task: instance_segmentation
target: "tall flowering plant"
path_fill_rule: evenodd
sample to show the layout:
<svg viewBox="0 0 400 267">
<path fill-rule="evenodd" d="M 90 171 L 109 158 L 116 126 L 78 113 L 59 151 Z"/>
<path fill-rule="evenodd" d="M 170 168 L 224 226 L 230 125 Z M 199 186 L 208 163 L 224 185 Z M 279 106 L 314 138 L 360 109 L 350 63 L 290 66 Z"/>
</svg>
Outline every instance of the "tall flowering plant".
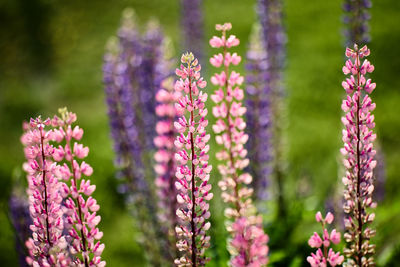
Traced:
<svg viewBox="0 0 400 267">
<path fill-rule="evenodd" d="M 247 145 L 251 162 L 249 166 L 249 172 L 253 175 L 253 180 L 252 184 L 255 192 L 256 200 L 263 200 L 267 199 L 267 189 L 270 182 L 270 177 L 272 173 L 272 149 L 273 145 L 271 140 L 272 134 L 272 113 L 271 109 L 272 95 L 271 89 L 268 83 L 269 82 L 268 65 L 269 65 L 268 58 L 264 45 L 262 30 L 259 24 L 255 24 L 252 30 L 247 54 L 246 55 L 247 62 L 246 67 L 246 94 L 247 92 L 246 105 L 247 109 L 246 116 L 249 139 Z"/>
<path fill-rule="evenodd" d="M 205 251 L 209 246 L 210 237 L 205 232 L 212 226 L 208 220 L 210 216 L 208 201 L 214 196 L 210 191 L 212 185 L 208 183 L 212 166 L 208 164 L 209 157 L 207 154 L 209 150 L 207 143 L 210 138 L 205 129 L 208 123 L 206 118 L 207 112 L 205 105 L 208 96 L 201 89 L 205 88 L 206 84 L 200 73 L 201 67 L 198 62 L 191 53 L 182 54 L 181 61 L 181 66 L 176 70 L 176 74 L 181 78 L 175 83 L 175 91 L 184 93 L 179 98 L 175 106 L 179 113 L 183 113 L 174 124 L 179 134 L 174 143 L 178 150 L 175 155 L 178 165 L 176 172 L 176 189 L 178 190 L 177 201 L 181 205 L 176 212 L 180 222 L 176 229 L 176 233 L 178 237 L 177 248 L 182 252 L 182 256 L 175 260 L 176 266 L 204 266 L 208 259 L 204 256 Z"/>
<path fill-rule="evenodd" d="M 342 109 L 346 113 L 342 120 L 345 127 L 343 131 L 343 137 L 344 147 L 340 150 L 344 157 L 343 162 L 346 169 L 346 173 L 342 180 L 345 186 L 344 196 L 345 202 L 343 207 L 346 214 L 345 223 L 346 231 L 344 238 L 348 244 L 344 252 L 345 256 L 347 257 L 346 266 L 374 266 L 374 260 L 373 256 L 376 245 L 370 244 L 370 240 L 375 234 L 375 230 L 371 229 L 369 225 L 375 218 L 375 214 L 368 211 L 368 208 L 375 207 L 376 203 L 372 199 L 372 195 L 374 190 L 373 179 L 373 171 L 377 163 L 374 159 L 376 152 L 373 148 L 373 143 L 376 138 L 376 134 L 372 133 L 375 126 L 374 117 L 371 113 L 376 107 L 369 96 L 377 85 L 365 77 L 367 73 L 373 72 L 374 68 L 366 58 L 362 63 L 362 59 L 370 54 L 370 50 L 365 45 L 361 48 L 354 44 L 354 49 L 347 48 L 345 53 L 348 58 L 342 72 L 350 77 L 341 83 L 347 94 L 347 98 L 342 102 Z"/>
<path fill-rule="evenodd" d="M 29 126 L 26 130 L 21 139 L 27 161 L 24 165 L 24 169 L 27 173 L 29 202 L 29 211 L 33 222 L 30 226 L 33 236 L 26 241 L 26 246 L 30 255 L 26 259 L 28 264 L 34 266 L 70 266 L 70 260 L 67 254 L 67 242 L 62 233 L 64 228 L 62 204 L 63 197 L 61 191 L 65 185 L 59 180 L 60 176 L 59 167 L 52 159 L 55 149 L 49 142 L 54 140 L 56 134 L 51 130 L 47 130 L 51 123 L 50 119 L 43 120 L 39 117 L 31 120 Z"/>
<path fill-rule="evenodd" d="M 101 219 L 97 212 L 100 208 L 95 198 L 91 196 L 97 187 L 91 183 L 89 178 L 93 172 L 92 167 L 84 161 L 78 162 L 88 156 L 89 148 L 77 142 L 83 137 L 83 129 L 78 126 L 72 127 L 77 118 L 76 113 L 68 112 L 66 108 L 59 110 L 61 117 L 55 116 L 52 121 L 53 126 L 57 128 L 53 131 L 56 143 L 61 143 L 58 148 L 54 148 L 53 159 L 61 165 L 59 171 L 63 180 L 66 182 L 63 186 L 63 194 L 67 196 L 64 201 L 65 213 L 65 226 L 72 241 L 70 245 L 70 252 L 74 259 L 72 264 L 85 267 L 94 266 L 101 267 L 107 264 L 100 259 L 105 246 L 100 240 L 103 234 L 97 226 Z"/>
<path fill-rule="evenodd" d="M 254 189 L 248 187 L 252 180 L 252 176 L 242 170 L 248 166 L 249 161 L 246 157 L 247 153 L 245 146 L 249 136 L 244 131 L 246 124 L 242 117 L 246 112 L 246 108 L 241 105 L 244 95 L 243 90 L 239 87 L 244 79 L 238 72 L 228 70 L 231 65 L 238 65 L 242 58 L 236 53 L 227 52 L 229 48 L 239 45 L 239 40 L 233 35 L 227 36 L 227 31 L 231 30 L 232 26 L 229 22 L 222 25 L 216 24 L 216 30 L 223 32 L 221 37 L 214 36 L 210 41 L 210 45 L 215 48 L 222 48 L 222 53 L 216 54 L 209 61 L 215 67 L 222 67 L 223 71 L 212 76 L 211 81 L 218 88 L 211 97 L 216 104 L 213 108 L 213 114 L 217 120 L 213 127 L 216 137 L 216 141 L 222 149 L 216 155 L 220 163 L 218 167 L 223 179 L 218 183 L 223 192 L 222 199 L 230 205 L 225 210 L 225 214 L 230 220 L 228 230 L 233 238 L 230 240 L 231 266 L 264 266 L 267 262 L 268 248 L 266 244 L 268 239 L 262 228 L 261 218 L 256 216 L 256 209 L 253 205 L 251 198 Z"/>
<path fill-rule="evenodd" d="M 308 242 L 309 246 L 313 248 L 317 248 L 316 254 L 312 253 L 311 256 L 307 257 L 307 261 L 310 263 L 311 267 L 326 267 L 328 263 L 332 266 L 340 265 L 344 261 L 344 257 L 338 252 L 335 253 L 332 248 L 329 248 L 331 243 L 336 244 L 340 243 L 340 233 L 333 229 L 330 234 L 326 228 L 327 224 L 332 224 L 334 217 L 332 213 L 328 212 L 325 218 L 323 218 L 321 213 L 318 211 L 315 217 L 316 221 L 320 223 L 322 227 L 323 232 L 322 237 L 316 232 L 311 236 Z"/>
<path fill-rule="evenodd" d="M 270 150 L 271 176 L 275 181 L 277 188 L 276 192 L 278 201 L 278 217 L 282 218 L 286 215 L 284 195 L 284 186 L 283 182 L 284 176 L 284 161 L 283 148 L 284 140 L 283 136 L 284 116 L 284 103 L 283 98 L 285 94 L 283 83 L 283 71 L 285 60 L 285 50 L 286 36 L 283 24 L 283 0 L 258 0 L 257 9 L 262 30 L 262 34 L 264 49 L 267 57 L 268 67 L 265 73 L 267 79 L 264 85 L 264 93 L 269 91 L 270 107 L 270 129 L 269 133 L 272 146 Z M 252 133 L 249 134 L 253 138 Z"/>
<path fill-rule="evenodd" d="M 146 163 L 151 161 L 149 152 L 153 152 L 156 122 L 156 101 L 155 96 L 161 85 L 163 78 L 170 74 L 162 55 L 163 35 L 157 24 L 150 22 L 144 37 L 141 36 L 136 26 L 133 11 L 128 9 L 124 13 L 121 27 L 118 32 L 118 40 L 111 41 L 104 59 L 105 61 L 103 68 L 106 98 L 112 138 L 114 142 L 114 149 L 116 153 L 116 164 L 120 171 L 117 176 L 125 182 L 119 187 L 120 192 L 124 194 L 127 203 L 143 236 L 138 240 L 145 246 L 146 256 L 153 266 L 161 266 L 164 258 L 173 263 L 169 247 L 159 219 L 157 215 L 156 198 L 152 186 L 155 173 L 151 165 Z"/>
</svg>

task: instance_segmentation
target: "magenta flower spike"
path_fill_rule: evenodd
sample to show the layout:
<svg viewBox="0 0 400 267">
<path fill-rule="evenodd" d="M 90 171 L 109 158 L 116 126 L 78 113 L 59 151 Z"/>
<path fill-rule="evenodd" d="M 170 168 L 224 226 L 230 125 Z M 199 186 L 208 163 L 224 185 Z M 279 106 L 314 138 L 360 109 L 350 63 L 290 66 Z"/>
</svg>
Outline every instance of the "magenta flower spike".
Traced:
<svg viewBox="0 0 400 267">
<path fill-rule="evenodd" d="M 268 246 L 267 248 L 268 237 L 263 230 L 261 217 L 256 216 L 257 211 L 251 200 L 253 189 L 249 187 L 253 177 L 248 173 L 243 171 L 249 163 L 245 146 L 249 136 L 244 131 L 246 124 L 243 118 L 247 110 L 242 104 L 244 93 L 240 86 L 244 79 L 238 72 L 228 70 L 231 65 L 238 65 L 242 58 L 236 53 L 227 52 L 229 48 L 239 45 L 239 40 L 233 35 L 227 36 L 226 32 L 233 28 L 229 22 L 222 25 L 216 24 L 216 30 L 223 32 L 221 37 L 214 36 L 210 41 L 210 45 L 215 48 L 222 48 L 222 53 L 216 54 L 209 61 L 215 68 L 223 67 L 222 73 L 216 73 L 211 79 L 212 84 L 219 87 L 211 97 L 216 104 L 213 108 L 213 114 L 217 120 L 213 127 L 216 137 L 216 141 L 222 149 L 215 155 L 221 163 L 217 166 L 223 178 L 218 184 L 223 192 L 222 200 L 230 205 L 225 210 L 225 215 L 230 219 L 227 229 L 232 235 L 230 252 L 232 257 L 231 266 L 263 266 L 267 264 Z"/>
<path fill-rule="evenodd" d="M 91 184 L 90 180 L 86 178 L 92 175 L 93 171 L 92 167 L 84 161 L 79 162 L 80 159 L 84 159 L 89 154 L 89 148 L 77 142 L 83 137 L 83 130 L 79 126 L 71 127 L 77 118 L 76 113 L 68 112 L 66 108 L 59 109 L 62 118 L 55 116 L 52 121 L 53 126 L 59 128 L 54 130 L 55 141 L 62 144 L 55 149 L 53 155 L 54 160 L 60 163 L 60 173 L 67 184 L 63 184 L 63 193 L 65 196 L 65 213 L 66 217 L 65 224 L 69 236 L 72 241 L 69 248 L 73 258 L 73 264 L 77 266 L 93 267 L 91 266 L 101 267 L 105 266 L 106 262 L 101 260 L 101 255 L 105 246 L 100 240 L 104 234 L 96 227 L 102 218 L 96 213 L 100 208 L 96 200 L 91 196 L 97 187 Z"/>
<path fill-rule="evenodd" d="M 208 259 L 204 255 L 206 249 L 210 246 L 209 242 L 210 238 L 206 233 L 212 224 L 208 220 L 210 216 L 208 201 L 214 196 L 210 191 L 212 185 L 208 183 L 212 166 L 208 164 L 209 157 L 207 154 L 210 146 L 206 144 L 210 138 L 205 129 L 208 123 L 206 118 L 207 112 L 205 105 L 208 95 L 201 90 L 206 86 L 206 83 L 200 75 L 201 66 L 191 53 L 184 53 L 181 58 L 181 64 L 180 68 L 176 69 L 176 73 L 180 78 L 175 84 L 175 89 L 178 93 L 183 92 L 175 105 L 177 112 L 184 114 L 173 124 L 179 133 L 174 143 L 178 151 L 175 155 L 178 165 L 176 172 L 176 177 L 177 201 L 181 206 L 176 210 L 176 214 L 180 220 L 180 224 L 175 228 L 178 238 L 177 245 L 178 250 L 184 253 L 174 261 L 177 266 L 204 266 Z"/>
<path fill-rule="evenodd" d="M 40 116 L 38 118 L 30 120 L 30 123 L 21 139 L 27 161 L 23 166 L 28 175 L 27 176 L 28 181 L 29 209 L 33 222 L 30 226 L 33 236 L 26 241 L 26 246 L 30 255 L 26 260 L 29 265 L 34 266 L 70 266 L 70 262 L 66 252 L 67 243 L 62 234 L 64 228 L 63 219 L 63 212 L 61 204 L 63 198 L 60 191 L 64 185 L 59 179 L 59 166 L 51 160 L 54 153 L 54 147 L 48 142 L 53 140 L 56 134 L 51 130 L 47 131 L 45 128 L 51 124 L 50 119 L 42 120 Z"/>
<path fill-rule="evenodd" d="M 354 49 L 347 48 L 345 54 L 348 59 L 343 69 L 343 73 L 349 76 L 342 84 L 348 96 L 343 100 L 342 108 L 346 115 L 341 119 L 345 127 L 343 131 L 343 137 L 344 147 L 340 150 L 344 157 L 343 162 L 346 169 L 346 173 L 342 180 L 345 186 L 344 196 L 345 202 L 343 207 L 346 214 L 345 223 L 346 232 L 344 238 L 348 244 L 344 252 L 345 256 L 347 257 L 346 266 L 374 266 L 374 261 L 373 256 L 375 249 L 375 245 L 370 244 L 370 239 L 375 235 L 375 231 L 368 226 L 375 218 L 375 213 L 369 213 L 368 208 L 372 208 L 376 207 L 376 203 L 372 199 L 372 194 L 374 190 L 373 179 L 373 171 L 377 163 L 374 159 L 376 152 L 373 148 L 373 143 L 376 137 L 372 130 L 375 126 L 374 117 L 371 113 L 376 107 L 369 96 L 377 85 L 365 77 L 366 74 L 373 72 L 374 68 L 366 58 L 362 63 L 362 59 L 370 54 L 370 50 L 365 46 L 359 49 L 357 45 L 354 45 Z"/>
<path fill-rule="evenodd" d="M 175 247 L 176 241 L 175 227 L 177 226 L 176 212 L 178 205 L 176 196 L 177 192 L 175 187 L 176 179 L 175 174 L 177 167 L 177 163 L 175 159 L 175 154 L 177 150 L 174 144 L 176 133 L 174 122 L 177 117 L 183 115 L 175 109 L 175 104 L 181 96 L 181 92 L 174 91 L 174 82 L 171 77 L 166 79 L 162 83 L 162 88 L 156 93 L 156 100 L 158 104 L 156 107 L 156 114 L 159 119 L 156 125 L 156 131 L 157 135 L 154 139 L 154 143 L 157 148 L 154 158 L 156 162 L 154 169 L 157 176 L 155 183 L 157 187 L 159 214 L 160 221 L 163 226 L 166 233 L 170 238 L 171 242 L 171 249 Z"/>
<path fill-rule="evenodd" d="M 307 261 L 309 262 L 311 267 L 326 267 L 328 263 L 332 266 L 340 265 L 344 261 L 344 257 L 338 252 L 334 252 L 332 248 L 330 248 L 331 243 L 336 244 L 340 243 L 340 232 L 337 232 L 336 229 L 333 229 L 330 234 L 326 228 L 326 225 L 333 223 L 334 217 L 332 213 L 328 212 L 325 218 L 323 218 L 321 213 L 318 211 L 315 217 L 317 222 L 321 223 L 322 229 L 322 237 L 316 232 L 311 236 L 308 242 L 309 246 L 313 248 L 317 248 L 316 252 L 307 257 Z"/>
</svg>

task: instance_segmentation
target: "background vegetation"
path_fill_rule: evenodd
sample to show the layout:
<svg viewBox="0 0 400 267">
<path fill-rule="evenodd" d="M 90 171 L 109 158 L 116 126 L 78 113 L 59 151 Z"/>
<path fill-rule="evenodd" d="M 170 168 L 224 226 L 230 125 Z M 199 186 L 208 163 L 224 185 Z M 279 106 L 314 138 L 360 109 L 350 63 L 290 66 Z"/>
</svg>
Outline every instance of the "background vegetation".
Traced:
<svg viewBox="0 0 400 267">
<path fill-rule="evenodd" d="M 62 0 L 0 0 L 0 159 L 0 261 L 3 266 L 17 266 L 13 229 L 8 220 L 8 199 L 15 180 L 26 180 L 20 168 L 23 161 L 22 147 L 19 142 L 22 121 L 38 115 L 53 116 L 58 107 L 65 106 L 78 114 L 79 125 L 85 129 L 84 143 L 90 147 L 90 154 L 87 160 L 94 168 L 93 183 L 97 184 L 96 197 L 101 206 L 103 238 L 106 248 L 103 254 L 108 266 L 144 266 L 143 250 L 135 241 L 136 232 L 132 220 L 116 190 L 112 151 L 102 83 L 102 58 L 106 41 L 118 28 L 122 10 L 127 7 L 134 7 L 142 26 L 151 17 L 158 18 L 166 33 L 174 40 L 177 55 L 181 53 L 179 0 L 100 0 L 94 1 Z M 344 47 L 341 0 L 286 0 L 284 5 L 288 39 L 285 83 L 287 88 L 286 137 L 287 176 L 285 182 L 288 216 L 286 221 L 274 219 L 274 205 L 266 206 L 267 231 L 271 238 L 271 261 L 273 266 L 305 266 L 305 259 L 310 251 L 306 242 L 312 231 L 320 228 L 313 222 L 315 210 L 324 210 L 328 199 L 341 194 L 340 180 L 341 114 L 340 106 L 344 91 L 340 86 L 343 76 L 341 69 L 344 59 Z M 376 70 L 371 76 L 378 86 L 371 97 L 378 103 L 375 115 L 380 145 L 385 156 L 386 172 L 385 196 L 378 206 L 375 225 L 379 235 L 373 240 L 377 245 L 379 266 L 395 266 L 400 259 L 400 178 L 399 106 L 400 100 L 400 58 L 397 50 L 400 42 L 400 0 L 381 0 L 373 2 L 371 26 L 371 60 Z M 252 24 L 256 19 L 255 0 L 204 0 L 206 40 L 214 34 L 214 24 L 231 21 L 241 44 L 237 50 L 243 56 Z M 226 266 L 227 259 L 221 202 L 218 196 L 213 200 L 213 245 L 209 252 L 214 259 L 208 266 Z M 215 185 L 220 176 L 215 170 L 212 177 Z M 208 80 L 211 74 L 206 72 L 204 76 Z M 211 50 L 207 48 L 207 56 L 211 55 Z M 216 184 L 213 191 L 220 192 Z"/>
</svg>

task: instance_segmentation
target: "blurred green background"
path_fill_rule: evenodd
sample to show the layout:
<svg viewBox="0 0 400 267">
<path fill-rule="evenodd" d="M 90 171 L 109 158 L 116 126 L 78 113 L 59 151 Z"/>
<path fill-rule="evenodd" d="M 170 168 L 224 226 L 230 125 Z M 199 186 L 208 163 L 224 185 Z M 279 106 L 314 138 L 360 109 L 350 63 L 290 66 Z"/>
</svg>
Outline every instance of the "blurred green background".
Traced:
<svg viewBox="0 0 400 267">
<path fill-rule="evenodd" d="M 179 0 L 99 0 L 95 1 L 61 0 L 0 0 L 0 144 L 0 261 L 2 266 L 17 266 L 17 258 L 12 228 L 8 219 L 7 203 L 15 176 L 25 179 L 21 169 L 23 154 L 19 141 L 22 121 L 38 115 L 51 116 L 56 113 L 58 107 L 66 106 L 78 114 L 78 123 L 85 131 L 83 142 L 90 147 L 91 152 L 87 160 L 94 168 L 93 183 L 97 184 L 95 195 L 101 205 L 103 240 L 106 246 L 103 256 L 109 266 L 145 266 L 142 248 L 135 241 L 136 232 L 132 220 L 116 190 L 113 162 L 114 155 L 110 138 L 102 81 L 102 57 L 107 39 L 116 33 L 123 8 L 133 7 L 142 26 L 151 17 L 158 18 L 166 33 L 174 40 L 177 55 L 181 53 Z M 285 21 L 288 37 L 285 82 L 287 88 L 285 145 L 287 176 L 284 182 L 289 214 L 288 220 L 284 224 L 273 218 L 273 204 L 266 205 L 267 231 L 271 238 L 271 266 L 300 266 L 306 264 L 305 258 L 311 252 L 306 242 L 314 230 L 319 230 L 319 225 L 313 222 L 315 210 L 324 210 L 327 198 L 340 198 L 340 182 L 341 112 L 340 107 L 344 92 L 340 85 L 343 78 L 341 68 L 344 61 L 344 45 L 341 0 L 288 0 L 284 2 Z M 385 157 L 386 172 L 385 197 L 378 205 L 375 225 L 378 233 L 373 242 L 377 244 L 377 261 L 379 266 L 399 266 L 400 254 L 400 151 L 399 133 L 400 127 L 400 78 L 400 58 L 397 50 L 400 42 L 400 1 L 396 0 L 373 1 L 371 27 L 370 61 L 375 65 L 375 72 L 370 76 L 378 85 L 371 98 L 378 104 L 375 113 L 379 141 Z M 255 0 L 204 0 L 206 40 L 214 34 L 214 24 L 232 21 L 233 31 L 242 41 L 237 51 L 244 55 L 251 26 L 256 19 Z M 226 266 L 227 256 L 222 211 L 218 187 L 214 185 L 215 196 L 212 202 L 213 222 L 213 247 L 208 251 L 213 260 L 208 266 Z M 214 184 L 220 177 L 215 167 L 212 178 Z M 208 57 L 213 52 L 207 47 Z M 209 80 L 210 72 L 203 75 Z"/>
</svg>

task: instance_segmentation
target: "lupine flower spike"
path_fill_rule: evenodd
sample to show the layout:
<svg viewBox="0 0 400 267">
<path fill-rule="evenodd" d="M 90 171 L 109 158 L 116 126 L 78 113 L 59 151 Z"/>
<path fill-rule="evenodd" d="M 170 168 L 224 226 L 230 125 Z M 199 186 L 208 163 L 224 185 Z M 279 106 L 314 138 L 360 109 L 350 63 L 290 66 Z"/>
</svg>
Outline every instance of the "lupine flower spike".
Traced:
<svg viewBox="0 0 400 267">
<path fill-rule="evenodd" d="M 344 0 L 343 8 L 345 13 L 344 19 L 344 23 L 346 24 L 345 34 L 347 41 L 347 45 L 359 44 L 362 43 L 364 44 L 370 41 L 368 20 L 370 20 L 370 15 L 368 10 L 370 9 L 372 5 L 371 0 Z"/>
<path fill-rule="evenodd" d="M 172 263 L 172 258 L 168 256 L 169 250 L 157 216 L 157 211 L 155 197 L 150 183 L 154 181 L 154 172 L 151 166 L 144 164 L 150 161 L 150 154 L 148 150 L 154 149 L 155 119 L 155 92 L 159 90 L 161 81 L 171 71 L 167 70 L 163 75 L 165 68 L 163 59 L 161 55 L 162 35 L 156 23 L 150 23 L 144 38 L 140 35 L 135 23 L 135 16 L 133 10 L 128 9 L 124 11 L 121 28 L 118 33 L 119 40 L 110 41 L 105 58 L 105 63 L 103 67 L 106 97 L 112 137 L 117 158 L 115 162 L 120 170 L 117 177 L 124 181 L 118 189 L 125 197 L 127 205 L 135 218 L 135 222 L 143 235 L 137 238 L 145 248 L 146 256 L 152 266 L 161 266 L 163 258 L 169 258 Z"/>
<path fill-rule="evenodd" d="M 175 140 L 175 145 L 179 151 L 175 154 L 175 158 L 178 162 L 179 166 L 176 171 L 176 188 L 178 191 L 177 200 L 181 207 L 177 209 L 176 214 L 182 222 L 176 228 L 176 233 L 179 239 L 177 243 L 177 248 L 184 254 L 175 260 L 176 266 L 204 266 L 208 260 L 204 255 L 205 251 L 209 246 L 210 237 L 205 232 L 212 226 L 208 220 L 210 216 L 208 201 L 214 196 L 210 191 L 212 185 L 208 183 L 212 166 L 208 164 L 209 157 L 207 154 L 209 150 L 207 143 L 210 138 L 205 129 L 208 123 L 206 118 L 207 112 L 205 105 L 207 98 L 207 94 L 200 90 L 206 87 L 206 83 L 200 75 L 201 68 L 192 53 L 184 53 L 181 58 L 181 66 L 176 70 L 176 74 L 181 78 L 175 83 L 175 89 L 178 93 L 183 92 L 184 94 L 180 97 L 175 105 L 177 111 L 183 114 L 174 124 L 176 129 L 180 133 Z"/>
<path fill-rule="evenodd" d="M 334 228 L 329 235 L 326 225 L 333 223 L 334 217 L 332 213 L 328 212 L 325 218 L 323 218 L 321 212 L 317 212 L 315 218 L 317 222 L 321 223 L 323 233 L 322 237 L 316 232 L 311 236 L 308 242 L 309 246 L 313 248 L 318 248 L 315 254 L 313 253 L 307 257 L 307 261 L 310 263 L 311 267 L 326 267 L 328 263 L 332 266 L 340 265 L 344 261 L 344 257 L 338 252 L 335 253 L 331 247 L 330 249 L 330 243 L 336 244 L 340 243 L 340 232 L 337 232 Z"/>
<path fill-rule="evenodd" d="M 283 0 L 258 0 L 257 9 L 262 30 L 263 43 L 268 59 L 267 79 L 264 91 L 269 91 L 269 98 L 271 114 L 270 123 L 270 127 L 271 149 L 271 177 L 276 184 L 277 188 L 276 192 L 278 201 L 278 216 L 281 220 L 285 218 L 286 214 L 283 183 L 284 175 L 284 153 L 283 149 L 284 143 L 283 133 L 284 127 L 284 101 L 285 92 L 283 82 L 283 71 L 285 60 L 285 45 L 287 37 L 284 30 L 283 21 Z"/>
<path fill-rule="evenodd" d="M 72 241 L 70 248 L 70 253 L 74 256 L 73 264 L 86 267 L 93 266 L 101 267 L 107 264 L 100 259 L 105 246 L 100 240 L 103 234 L 97 226 L 101 219 L 97 212 L 100 208 L 96 200 L 91 196 L 97 187 L 91 183 L 88 177 L 92 175 L 93 171 L 92 167 L 84 161 L 78 161 L 86 158 L 90 149 L 77 142 L 83 137 L 83 130 L 79 126 L 71 127 L 77 118 L 76 113 L 68 112 L 66 108 L 59 109 L 60 117 L 55 116 L 52 120 L 53 126 L 58 128 L 54 130 L 55 141 L 62 144 L 54 150 L 53 159 L 61 165 L 59 170 L 64 180 L 67 184 L 63 184 L 63 194 L 67 197 L 64 204 L 66 217 L 65 226 Z"/>
<path fill-rule="evenodd" d="M 366 78 L 366 74 L 373 72 L 374 68 L 366 58 L 362 63 L 362 59 L 370 54 L 370 50 L 365 46 L 359 49 L 357 45 L 354 45 L 354 49 L 347 48 L 345 54 L 348 59 L 343 69 L 343 74 L 351 76 L 341 83 L 347 94 L 346 98 L 342 104 L 342 108 L 346 115 L 341 119 L 345 127 L 343 131 L 343 137 L 344 147 L 340 150 L 344 157 L 343 162 L 346 169 L 346 173 L 342 180 L 345 186 L 344 196 L 345 202 L 343 207 L 346 214 L 345 223 L 346 231 L 344 238 L 348 244 L 344 252 L 347 259 L 345 266 L 374 266 L 374 260 L 373 256 L 375 249 L 375 245 L 370 244 L 370 239 L 375 235 L 375 231 L 368 226 L 375 218 L 375 213 L 369 213 L 368 208 L 372 208 L 377 205 L 372 199 L 372 195 L 374 190 L 373 179 L 373 171 L 377 163 L 374 159 L 376 152 L 373 148 L 373 143 L 376 137 L 372 130 L 375 126 L 374 117 L 371 113 L 376 107 L 369 96 L 377 85 Z"/>
<path fill-rule="evenodd" d="M 267 261 L 268 248 L 266 244 L 268 239 L 262 228 L 262 219 L 256 215 L 256 209 L 253 205 L 251 198 L 253 190 L 247 186 L 252 182 L 252 176 L 242 170 L 248 166 L 247 151 L 244 147 L 248 139 L 248 135 L 244 133 L 246 124 L 242 117 L 246 112 L 246 108 L 241 105 L 244 95 L 243 90 L 239 87 L 244 79 L 238 72 L 228 70 L 231 65 L 238 65 L 242 58 L 236 53 L 227 52 L 229 48 L 239 45 L 239 39 L 233 35 L 227 36 L 227 31 L 231 30 L 232 26 L 229 22 L 222 25 L 216 24 L 216 30 L 223 32 L 221 37 L 214 36 L 210 41 L 210 45 L 215 48 L 222 48 L 222 52 L 213 56 L 209 61 L 213 66 L 218 68 L 222 66 L 223 71 L 212 76 L 211 81 L 218 88 L 211 97 L 216 104 L 213 108 L 213 114 L 217 120 L 213 127 L 216 137 L 216 141 L 222 149 L 216 155 L 220 163 L 218 167 L 223 179 L 218 183 L 223 192 L 222 199 L 229 204 L 225 211 L 225 215 L 229 218 L 228 229 L 232 237 L 230 244 L 230 252 L 232 256 L 231 265 L 236 267 L 243 266 L 265 266 Z"/>
<path fill-rule="evenodd" d="M 261 204 L 261 201 L 267 199 L 267 189 L 270 182 L 270 178 L 272 171 L 272 148 L 271 131 L 272 123 L 271 102 L 272 94 L 271 89 L 268 83 L 268 58 L 265 50 L 261 28 L 259 24 L 255 24 L 253 27 L 247 54 L 246 75 L 246 94 L 247 92 L 246 105 L 247 109 L 246 116 L 249 139 L 247 145 L 251 162 L 249 166 L 249 170 L 253 177 L 252 185 L 255 191 L 254 194 L 258 203 Z M 256 205 L 260 208 L 263 205 Z"/>
<path fill-rule="evenodd" d="M 25 242 L 30 255 L 27 259 L 28 264 L 34 266 L 70 266 L 70 262 L 67 256 L 67 243 L 65 238 L 62 234 L 64 228 L 63 219 L 63 213 L 61 203 L 63 198 L 60 192 L 64 185 L 59 180 L 59 166 L 52 159 L 55 149 L 49 142 L 54 140 L 55 136 L 54 131 L 44 129 L 52 123 L 50 119 L 42 120 L 40 117 L 30 120 L 30 126 L 22 136 L 21 141 L 24 146 L 25 155 L 27 160 L 23 167 L 27 173 L 29 187 L 28 191 L 29 199 L 29 211 L 34 223 L 30 227 L 33 236 Z"/>
<path fill-rule="evenodd" d="M 155 145 L 158 149 L 154 156 L 156 163 L 154 167 L 157 176 L 155 183 L 157 187 L 157 191 L 160 214 L 159 213 L 160 220 L 171 241 L 170 245 L 172 250 L 176 245 L 175 228 L 177 225 L 176 211 L 178 207 L 177 198 L 176 199 L 177 192 L 175 186 L 176 179 L 175 174 L 177 165 L 175 158 L 176 148 L 174 144 L 174 140 L 176 135 L 174 124 L 175 119 L 182 114 L 178 114 L 175 104 L 181 96 L 181 92 L 174 91 L 174 82 L 171 76 L 162 83 L 162 88 L 157 92 L 156 97 L 157 102 L 159 103 L 156 108 L 156 113 L 159 118 L 159 120 L 156 125 L 156 131 L 157 135 L 154 140 Z"/>
</svg>

